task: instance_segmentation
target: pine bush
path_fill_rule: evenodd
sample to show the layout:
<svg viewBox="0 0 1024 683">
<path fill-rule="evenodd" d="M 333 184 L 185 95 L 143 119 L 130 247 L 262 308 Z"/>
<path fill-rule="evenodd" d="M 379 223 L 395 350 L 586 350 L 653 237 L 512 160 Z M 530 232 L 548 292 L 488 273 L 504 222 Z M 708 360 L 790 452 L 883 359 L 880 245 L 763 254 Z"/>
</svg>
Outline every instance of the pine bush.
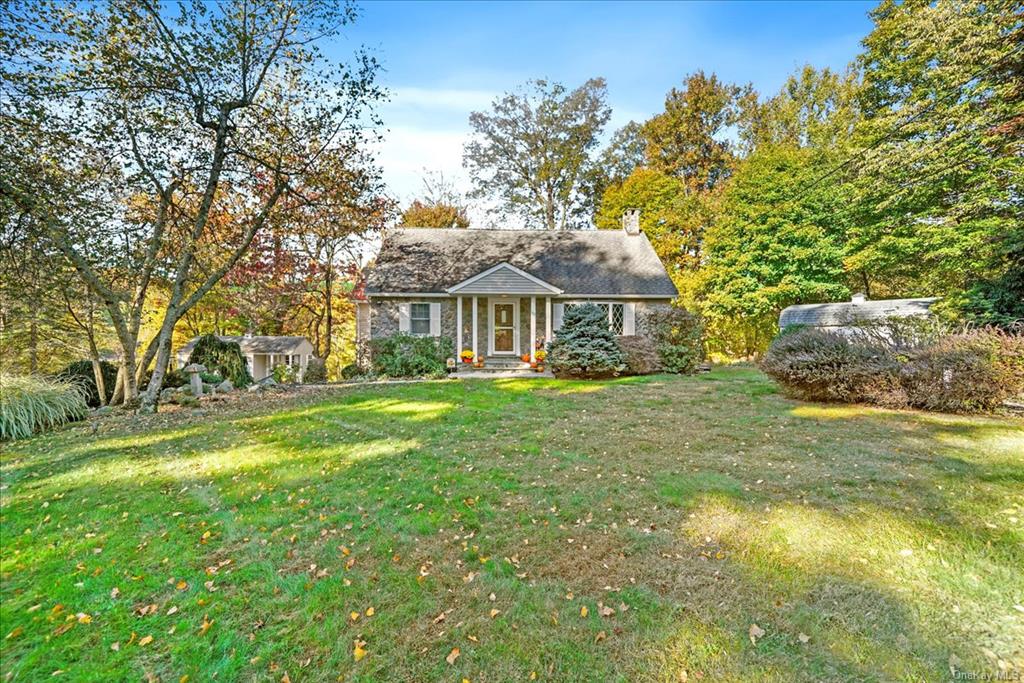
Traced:
<svg viewBox="0 0 1024 683">
<path fill-rule="evenodd" d="M 563 321 L 548 349 L 547 363 L 554 373 L 592 378 L 613 376 L 624 370 L 626 358 L 618 344 L 615 336 L 609 328 L 607 313 L 593 303 L 570 307 L 564 314 Z"/>
</svg>

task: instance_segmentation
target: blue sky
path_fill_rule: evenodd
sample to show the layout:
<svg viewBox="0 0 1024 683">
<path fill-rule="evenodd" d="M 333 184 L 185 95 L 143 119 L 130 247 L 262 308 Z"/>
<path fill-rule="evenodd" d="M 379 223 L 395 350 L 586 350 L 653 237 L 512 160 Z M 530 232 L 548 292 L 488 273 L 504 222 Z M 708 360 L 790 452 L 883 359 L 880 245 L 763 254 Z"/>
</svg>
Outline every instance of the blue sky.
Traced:
<svg viewBox="0 0 1024 683">
<path fill-rule="evenodd" d="M 790 73 L 805 63 L 842 69 L 858 52 L 860 40 L 872 27 L 867 14 L 876 2 L 740 2 L 732 3 L 606 2 L 522 3 L 418 2 L 363 2 L 360 18 L 327 52 L 342 60 L 363 44 L 384 63 L 383 84 L 391 90 L 393 100 L 381 110 L 388 131 L 379 156 L 391 192 L 405 203 L 420 190 L 422 170 L 441 171 L 464 189 L 469 186 L 461 167 L 461 147 L 467 136 L 469 112 L 485 108 L 494 97 L 532 78 L 549 78 L 573 87 L 594 76 L 606 77 L 613 116 L 607 133 L 631 119 L 643 120 L 662 109 L 665 94 L 687 74 L 700 68 L 730 82 L 751 83 L 761 93 L 775 92 Z"/>
</svg>

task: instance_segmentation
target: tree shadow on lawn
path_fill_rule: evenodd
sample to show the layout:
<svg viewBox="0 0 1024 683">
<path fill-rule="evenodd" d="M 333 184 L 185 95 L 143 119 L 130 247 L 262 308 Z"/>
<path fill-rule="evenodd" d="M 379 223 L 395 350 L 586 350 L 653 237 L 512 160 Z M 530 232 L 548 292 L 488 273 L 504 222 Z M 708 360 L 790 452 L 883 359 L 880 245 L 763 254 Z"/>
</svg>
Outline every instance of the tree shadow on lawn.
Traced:
<svg viewBox="0 0 1024 683">
<path fill-rule="evenodd" d="M 676 680 L 680 668 L 726 678 L 868 679 L 936 677 L 961 639 L 972 649 L 960 657 L 975 666 L 982 633 L 941 632 L 943 599 L 964 592 L 966 619 L 1003 597 L 986 595 L 987 571 L 1012 578 L 1020 548 L 979 523 L 978 501 L 961 510 L 935 481 L 974 487 L 985 496 L 1011 495 L 1016 470 L 1011 463 L 995 482 L 992 467 L 966 444 L 1007 430 L 954 418 L 957 442 L 942 441 L 952 426 L 917 422 L 915 414 L 838 420 L 826 423 L 791 413 L 794 404 L 768 394 L 744 395 L 741 382 L 665 382 L 659 380 L 575 395 L 569 412 L 563 396 L 550 391 L 486 388 L 361 391 L 267 415 L 243 415 L 222 425 L 205 424 L 177 440 L 161 432 L 138 461 L 142 477 L 118 476 L 112 457 L 126 450 L 100 442 L 93 456 L 110 461 L 110 479 L 90 476 L 89 499 L 111 501 L 98 537 L 85 540 L 73 495 L 50 510 L 66 529 L 45 528 L 17 542 L 25 568 L 79 575 L 85 587 L 74 588 L 70 577 L 51 590 L 27 575 L 5 576 L 5 612 L 22 620 L 32 600 L 58 600 L 92 615 L 123 639 L 142 623 L 108 594 L 118 584 L 128 602 L 160 602 L 160 613 L 143 624 L 162 635 L 178 621 L 164 613 L 168 603 L 187 600 L 190 621 L 179 637 L 161 637 L 149 655 L 115 655 L 168 677 L 191 671 L 198 680 L 216 665 L 233 677 L 259 677 L 271 660 L 292 672 L 308 657 L 314 673 L 349 674 L 357 680 L 458 678 L 525 679 L 533 669 L 553 680 Z M 27 638 L 4 643 L 5 652 L 23 658 L 33 648 L 76 667 L 76 658 L 104 659 L 113 636 L 76 628 L 48 646 L 40 638 L 53 630 L 25 620 Z M 5 515 L 36 519 L 39 501 L 59 483 L 49 475 L 12 486 Z M 204 567 L 231 557 L 218 594 L 203 592 Z M 88 574 L 112 557 L 131 558 L 121 570 L 146 576 L 132 583 L 111 568 L 95 577 Z M 203 612 L 218 624 L 208 640 L 192 635 Z M 371 655 L 358 665 L 350 655 L 355 637 L 367 639 Z M 878 543 L 886 541 L 865 564 L 846 554 Z M 964 588 L 936 572 L 984 577 Z M 901 545 L 912 544 L 914 566 L 899 569 Z M 191 587 L 179 597 L 167 576 L 187 576 Z M 755 620 L 767 633 L 756 646 L 749 643 L 748 629 Z M 349 612 L 375 605 L 378 616 L 352 621 Z M 176 451 L 188 453 L 180 470 L 163 469 Z M 631 609 L 602 618 L 597 601 Z M 464 651 L 454 667 L 443 660 L 453 646 Z M 822 452 L 822 441 L 844 442 L 839 452 Z M 438 625 L 434 619 L 446 609 L 456 610 Z M 50 674 L 40 664 L 22 671 Z M 980 504 L 995 511 L 997 498 Z"/>
</svg>

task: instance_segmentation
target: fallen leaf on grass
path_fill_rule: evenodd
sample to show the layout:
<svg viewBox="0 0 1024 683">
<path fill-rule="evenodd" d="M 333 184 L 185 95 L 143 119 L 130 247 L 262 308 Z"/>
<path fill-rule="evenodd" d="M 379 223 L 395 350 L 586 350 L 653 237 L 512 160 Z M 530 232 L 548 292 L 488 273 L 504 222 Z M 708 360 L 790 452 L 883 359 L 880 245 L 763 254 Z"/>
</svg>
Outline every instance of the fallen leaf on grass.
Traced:
<svg viewBox="0 0 1024 683">
<path fill-rule="evenodd" d="M 589 612 L 588 608 L 585 605 L 581 607 L 580 612 L 580 616 L 584 618 L 588 616 L 588 612 Z"/>
<path fill-rule="evenodd" d="M 501 611 L 497 609 L 492 608 L 490 611 L 490 616 L 492 619 L 494 618 L 501 613 Z"/>
<path fill-rule="evenodd" d="M 606 634 L 605 631 L 601 631 L 599 632 L 598 632 L 595 638 L 595 643 L 596 643 L 600 642 L 606 638 Z"/>
<path fill-rule="evenodd" d="M 154 639 L 152 635 L 148 635 L 141 638 L 138 642 L 138 646 L 144 646 L 152 642 Z"/>
<path fill-rule="evenodd" d="M 110 598 L 115 599 L 119 597 L 120 593 L 119 587 L 115 587 L 111 589 Z"/>
<path fill-rule="evenodd" d="M 358 639 L 354 641 L 354 651 L 353 649 L 354 660 L 357 662 L 364 658 L 368 652 L 364 649 L 367 642 Z"/>
<path fill-rule="evenodd" d="M 5 638 L 5 640 L 8 639 L 16 638 L 23 633 L 23 628 L 20 626 L 13 629 Z"/>
<path fill-rule="evenodd" d="M 447 657 L 445 658 L 448 664 L 453 665 L 456 660 L 460 655 L 460 650 L 458 647 L 454 647 L 451 651 Z"/>
<path fill-rule="evenodd" d="M 599 605 L 599 614 L 604 617 L 608 617 L 616 615 L 616 610 L 609 606 Z"/>
<path fill-rule="evenodd" d="M 355 611 L 351 611 L 353 612 L 350 612 L 350 618 L 352 622 L 353 622 L 357 621 L 360 617 L 360 613 Z"/>
<path fill-rule="evenodd" d="M 752 644 L 756 645 L 758 639 L 764 636 L 766 632 L 755 623 L 750 626 L 748 633 L 750 640 Z"/>
<path fill-rule="evenodd" d="M 182 580 L 178 582 L 176 586 L 177 590 L 184 590 L 188 588 L 188 584 L 186 581 Z"/>
<path fill-rule="evenodd" d="M 798 634 L 798 639 L 800 642 L 805 644 L 810 641 L 810 636 L 807 635 L 802 632 Z"/>
<path fill-rule="evenodd" d="M 202 635 L 206 633 L 209 629 L 212 626 L 213 622 L 208 620 L 208 616 L 204 614 L 203 622 L 199 630 L 199 634 Z"/>
<path fill-rule="evenodd" d="M 120 650 L 120 644 L 119 642 L 115 642 L 111 644 L 110 648 L 111 650 L 116 652 Z"/>
<path fill-rule="evenodd" d="M 78 622 L 84 624 L 91 623 L 92 619 L 90 615 L 85 613 L 77 613 L 76 616 Z"/>
<path fill-rule="evenodd" d="M 374 607 L 370 606 L 365 612 L 365 617 L 370 617 L 374 616 L 375 612 L 375 611 Z"/>
</svg>

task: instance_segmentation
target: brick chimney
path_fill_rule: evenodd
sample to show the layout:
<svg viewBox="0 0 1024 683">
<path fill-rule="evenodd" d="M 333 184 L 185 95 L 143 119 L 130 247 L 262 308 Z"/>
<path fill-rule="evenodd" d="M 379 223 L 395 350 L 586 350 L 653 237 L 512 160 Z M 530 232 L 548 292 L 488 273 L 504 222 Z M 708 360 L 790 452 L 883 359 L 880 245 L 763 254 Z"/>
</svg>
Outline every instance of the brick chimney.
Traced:
<svg viewBox="0 0 1024 683">
<path fill-rule="evenodd" d="M 625 210 L 622 216 L 622 229 L 629 235 L 636 235 L 640 234 L 640 209 L 636 208 L 631 208 Z"/>
</svg>

